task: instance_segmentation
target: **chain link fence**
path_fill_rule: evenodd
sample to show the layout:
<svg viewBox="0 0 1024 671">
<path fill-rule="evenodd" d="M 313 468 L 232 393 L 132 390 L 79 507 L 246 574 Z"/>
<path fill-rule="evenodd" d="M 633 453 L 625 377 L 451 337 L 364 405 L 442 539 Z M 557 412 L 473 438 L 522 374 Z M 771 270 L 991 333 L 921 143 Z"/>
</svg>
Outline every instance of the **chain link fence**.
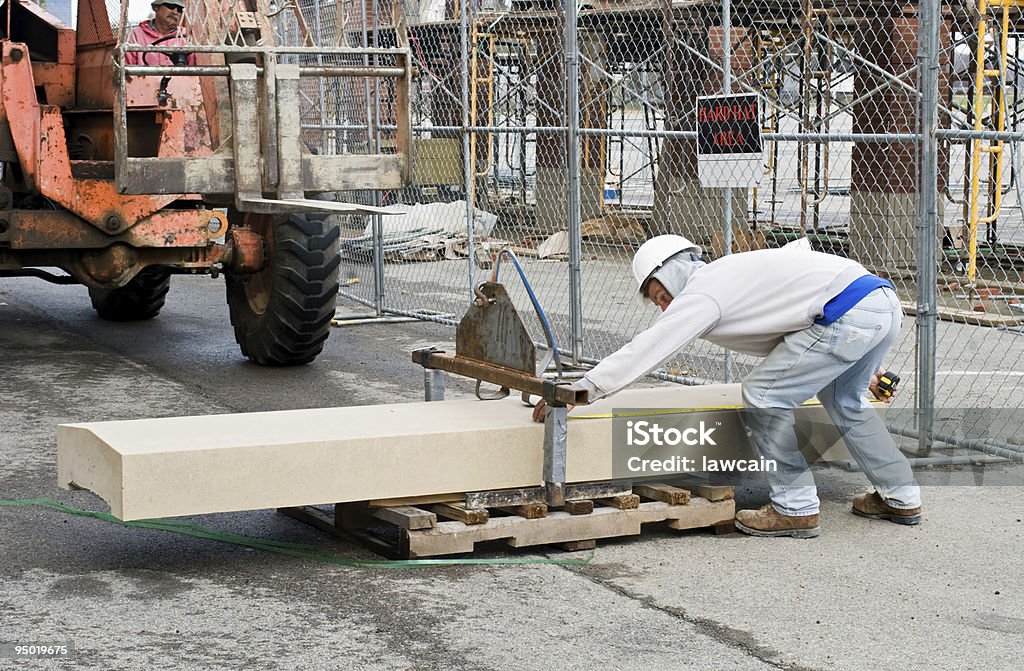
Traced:
<svg viewBox="0 0 1024 671">
<path fill-rule="evenodd" d="M 891 427 L 929 450 L 932 436 L 993 454 L 1018 458 L 1022 376 L 1024 207 L 1020 198 L 1024 16 L 1014 0 L 910 4 L 829 0 L 778 2 L 592 0 L 576 4 L 545 0 L 405 0 L 397 11 L 376 0 L 335 4 L 306 0 L 298 5 L 316 45 L 393 45 L 396 19 L 404 18 L 417 73 L 411 95 L 413 130 L 412 183 L 402 190 L 353 194 L 368 202 L 407 205 L 405 216 L 343 219 L 343 296 L 384 312 L 455 324 L 468 304 L 474 284 L 489 276 L 498 250 L 515 251 L 552 325 L 557 346 L 581 364 L 596 362 L 652 323 L 657 312 L 634 301 L 629 263 L 636 247 L 654 234 L 679 233 L 702 244 L 708 257 L 780 245 L 806 236 L 817 250 L 852 257 L 895 284 L 909 318 L 887 364 L 903 374 L 902 393 L 889 414 Z M 741 186 L 707 187 L 700 184 L 695 107 L 698 97 L 750 93 L 758 103 L 763 144 L 756 175 Z M 344 151 L 359 141 L 388 147 L 394 108 L 370 79 L 357 90 L 320 89 L 309 94 L 314 113 L 306 125 L 322 151 Z M 690 384 L 740 379 L 757 361 L 698 341 L 658 374 Z M 525 316 L 530 311 L 526 292 L 507 264 L 502 279 Z M 526 317 L 538 343 L 544 340 L 539 324 Z"/>
</svg>

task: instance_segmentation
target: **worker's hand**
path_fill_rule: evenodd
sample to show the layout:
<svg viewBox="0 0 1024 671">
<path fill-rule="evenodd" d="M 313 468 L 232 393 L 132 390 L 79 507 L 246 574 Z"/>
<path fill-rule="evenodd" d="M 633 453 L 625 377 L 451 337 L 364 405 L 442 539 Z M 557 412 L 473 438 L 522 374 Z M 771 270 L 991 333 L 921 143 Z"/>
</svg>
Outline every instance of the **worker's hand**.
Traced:
<svg viewBox="0 0 1024 671">
<path fill-rule="evenodd" d="M 534 422 L 544 422 L 545 418 L 549 411 L 549 409 L 544 399 L 540 399 L 533 407 L 532 417 Z M 568 405 L 567 408 L 571 410 L 576 406 Z"/>
<path fill-rule="evenodd" d="M 881 368 L 873 375 L 868 388 L 874 397 L 876 399 L 885 403 L 891 403 L 895 397 L 897 392 L 895 392 L 890 396 L 885 395 L 878 387 L 880 376 L 886 372 L 884 368 Z"/>
</svg>

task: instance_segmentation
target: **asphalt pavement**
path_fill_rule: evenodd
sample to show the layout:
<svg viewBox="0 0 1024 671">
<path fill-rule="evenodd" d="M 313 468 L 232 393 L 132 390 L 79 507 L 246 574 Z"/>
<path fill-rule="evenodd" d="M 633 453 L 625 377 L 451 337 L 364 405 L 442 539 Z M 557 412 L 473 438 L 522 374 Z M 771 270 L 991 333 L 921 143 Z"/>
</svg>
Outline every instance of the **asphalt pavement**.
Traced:
<svg viewBox="0 0 1024 671">
<path fill-rule="evenodd" d="M 501 564 L 506 558 L 587 559 L 587 553 L 489 548 L 477 556 L 500 563 L 408 568 L 360 567 L 337 562 L 374 559 L 370 552 L 328 537 L 272 510 L 202 516 L 188 520 L 217 533 L 312 545 L 320 555 L 287 556 L 231 542 L 118 524 L 33 504 L 0 505 L 0 656 L 0 668 L 470 670 L 868 669 L 1017 670 L 1024 627 L 1024 586 L 1019 559 L 1024 553 L 1024 487 L 987 484 L 1022 481 L 1017 466 L 994 465 L 957 470 L 957 486 L 929 486 L 924 489 L 925 521 L 916 528 L 854 517 L 849 501 L 868 486 L 862 475 L 834 469 L 819 471 L 823 535 L 807 541 L 657 530 L 639 537 L 601 543 L 587 564 Z M 175 277 L 164 313 L 148 323 L 112 324 L 96 319 L 82 287 L 55 287 L 30 278 L 0 281 L 0 501 L 55 500 L 80 510 L 106 511 L 104 503 L 88 492 L 63 491 L 56 486 L 55 428 L 59 423 L 417 401 L 423 394 L 423 371 L 408 359 L 412 348 L 450 342 L 453 330 L 429 323 L 375 324 L 335 329 L 323 355 L 311 365 L 289 369 L 262 368 L 243 361 L 232 338 L 222 282 L 205 277 Z M 12 644 L 73 645 L 67 657 L 43 660 L 14 659 Z M 763 504 L 765 492 L 755 487 L 736 492 L 741 507 Z M 467 396 L 469 385 L 456 384 L 450 393 Z"/>
</svg>

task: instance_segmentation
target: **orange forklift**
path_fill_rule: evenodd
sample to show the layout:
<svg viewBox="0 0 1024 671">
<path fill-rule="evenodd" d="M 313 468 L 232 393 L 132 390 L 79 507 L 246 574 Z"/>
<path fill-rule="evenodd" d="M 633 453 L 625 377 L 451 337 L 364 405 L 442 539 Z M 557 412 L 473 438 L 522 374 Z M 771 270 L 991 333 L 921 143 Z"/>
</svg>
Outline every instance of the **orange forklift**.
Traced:
<svg viewBox="0 0 1024 671">
<path fill-rule="evenodd" d="M 273 13 L 266 0 L 186 0 L 182 25 L 173 39 L 146 45 L 132 43 L 127 0 L 79 0 L 75 30 L 28 0 L 4 0 L 0 5 L 0 277 L 33 276 L 58 283 L 87 285 L 95 312 L 103 319 L 122 321 L 148 319 L 159 314 L 174 273 L 206 273 L 225 276 L 228 310 L 242 354 L 260 365 L 296 365 L 315 360 L 328 336 L 338 288 L 338 226 L 332 213 L 360 216 L 388 213 L 377 207 L 339 201 L 339 193 L 401 188 L 408 183 L 410 55 L 400 9 L 392 8 L 392 47 L 368 47 L 365 33 L 354 35 L 339 12 L 335 44 L 315 44 L 294 2 Z M 373 100 L 387 111 L 381 115 L 363 107 L 346 100 Z M 382 117 L 390 122 L 382 130 L 374 119 Z"/>
</svg>

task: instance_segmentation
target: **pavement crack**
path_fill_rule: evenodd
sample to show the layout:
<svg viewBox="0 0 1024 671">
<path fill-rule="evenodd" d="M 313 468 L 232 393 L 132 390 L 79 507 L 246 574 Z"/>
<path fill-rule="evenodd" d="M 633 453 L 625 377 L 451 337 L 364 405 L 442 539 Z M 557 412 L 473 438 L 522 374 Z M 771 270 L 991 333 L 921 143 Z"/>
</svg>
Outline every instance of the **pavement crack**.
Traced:
<svg viewBox="0 0 1024 671">
<path fill-rule="evenodd" d="M 774 649 L 757 642 L 751 633 L 725 625 L 710 618 L 692 616 L 683 609 L 658 603 L 652 597 L 634 593 L 619 585 L 587 572 L 586 568 L 563 566 L 564 570 L 575 574 L 594 584 L 637 602 L 646 608 L 660 612 L 691 625 L 703 635 L 722 644 L 738 650 L 759 661 L 774 668 L 790 671 L 825 671 L 816 667 L 778 661 L 782 654 Z"/>
</svg>

